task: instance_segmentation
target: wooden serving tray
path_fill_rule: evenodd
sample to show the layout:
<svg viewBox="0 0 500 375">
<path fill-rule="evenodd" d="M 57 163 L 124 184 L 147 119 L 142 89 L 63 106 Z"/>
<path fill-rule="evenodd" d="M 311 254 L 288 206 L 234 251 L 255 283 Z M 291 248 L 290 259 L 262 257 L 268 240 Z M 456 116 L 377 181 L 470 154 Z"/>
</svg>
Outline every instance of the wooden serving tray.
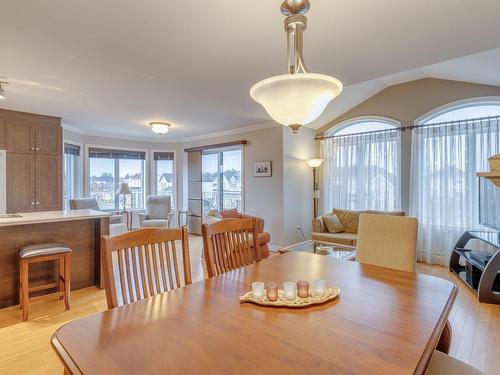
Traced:
<svg viewBox="0 0 500 375">
<path fill-rule="evenodd" d="M 254 298 L 252 291 L 246 293 L 242 296 L 240 296 L 240 303 L 244 303 L 246 302 L 253 303 L 258 305 L 274 307 L 303 307 L 312 305 L 321 304 L 331 300 L 337 297 L 340 293 L 340 289 L 336 287 L 330 287 L 326 289 L 325 294 L 321 297 L 313 296 L 311 291 L 309 292 L 309 296 L 304 298 L 297 297 L 295 300 L 287 300 L 283 290 L 278 290 L 278 299 L 275 301 L 269 301 L 266 295 L 261 298 Z"/>
</svg>

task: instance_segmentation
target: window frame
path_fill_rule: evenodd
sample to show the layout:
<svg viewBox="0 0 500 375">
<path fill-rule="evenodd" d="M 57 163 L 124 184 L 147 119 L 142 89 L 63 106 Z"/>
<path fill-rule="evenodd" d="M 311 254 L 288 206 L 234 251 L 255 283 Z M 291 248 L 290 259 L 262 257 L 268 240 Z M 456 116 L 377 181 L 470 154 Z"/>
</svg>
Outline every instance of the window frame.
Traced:
<svg viewBox="0 0 500 375">
<path fill-rule="evenodd" d="M 145 153 L 144 166 L 144 175 L 143 179 L 144 183 L 144 189 L 142 209 L 144 209 L 146 197 L 150 189 L 148 180 L 149 176 L 149 166 L 150 164 L 149 149 L 136 148 L 132 147 L 122 146 L 115 146 L 96 144 L 85 144 L 85 167 L 84 186 L 85 196 L 90 196 L 90 159 L 89 152 L 91 148 L 95 148 L 115 150 L 136 151 Z M 111 209 L 103 209 L 103 211 L 107 211 L 112 212 L 116 211 L 121 210 L 120 205 L 115 203 L 115 208 Z M 117 172 L 115 166 L 115 173 Z M 117 175 L 119 180 L 119 173 L 118 175 Z M 116 203 L 116 196 L 115 201 Z"/>
<path fill-rule="evenodd" d="M 172 209 L 176 209 L 177 205 L 177 152 L 175 149 L 150 149 L 149 156 L 149 160 L 151 161 L 150 168 L 150 182 L 149 194 L 153 195 L 157 195 L 156 166 L 156 162 L 154 159 L 154 153 L 165 152 L 173 153 L 174 155 L 172 174 L 173 174 L 172 191 L 172 196 L 171 201 Z"/>
<path fill-rule="evenodd" d="M 397 128 L 401 127 L 401 122 L 397 120 L 388 117 L 376 115 L 364 115 L 344 120 L 334 126 L 325 133 L 326 136 L 335 136 L 339 132 L 351 126 L 366 122 L 375 122 L 384 123 L 393 127 L 393 128 Z M 358 133 L 353 133 L 348 135 L 362 134 L 365 132 L 360 132 Z M 386 130 L 391 130 L 389 129 L 383 129 Z"/>
<path fill-rule="evenodd" d="M 65 206 L 66 201 L 65 196 L 66 190 L 66 186 L 64 178 L 65 168 L 65 160 L 64 145 L 69 144 L 74 145 L 80 147 L 80 155 L 78 164 L 79 174 L 78 172 L 79 184 L 78 188 L 81 196 L 84 194 L 85 189 L 84 184 L 85 186 L 84 155 L 81 154 L 85 149 L 83 142 L 72 141 L 74 140 L 63 139 L 63 169 L 62 173 L 63 177 L 63 206 L 66 210 L 66 204 Z"/>
</svg>

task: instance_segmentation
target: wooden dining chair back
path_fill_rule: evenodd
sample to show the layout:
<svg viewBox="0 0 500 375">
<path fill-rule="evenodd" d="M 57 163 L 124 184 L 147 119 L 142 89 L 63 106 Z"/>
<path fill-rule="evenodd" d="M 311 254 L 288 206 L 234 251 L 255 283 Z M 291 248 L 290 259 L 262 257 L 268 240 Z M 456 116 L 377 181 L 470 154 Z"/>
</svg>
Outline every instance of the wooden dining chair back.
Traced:
<svg viewBox="0 0 500 375">
<path fill-rule="evenodd" d="M 375 214 L 361 214 L 359 219 L 358 236 L 356 254 L 356 261 L 379 266 L 411 272 L 415 272 L 416 262 L 416 247 L 418 228 L 417 218 L 409 217 Z"/>
<path fill-rule="evenodd" d="M 107 301 L 109 309 L 119 306 L 124 305 L 192 283 L 187 228 L 183 227 L 178 229 L 158 228 L 144 228 L 114 236 L 103 236 L 101 242 L 101 248 L 103 252 L 103 267 Z M 178 252 L 176 241 L 181 241 L 182 252 Z"/>
<path fill-rule="evenodd" d="M 210 224 L 203 224 L 202 230 L 204 249 L 204 254 L 208 276 L 212 277 L 222 273 L 230 271 L 261 260 L 261 256 L 259 244 L 256 219 L 242 219 L 232 218 L 223 220 Z"/>
</svg>

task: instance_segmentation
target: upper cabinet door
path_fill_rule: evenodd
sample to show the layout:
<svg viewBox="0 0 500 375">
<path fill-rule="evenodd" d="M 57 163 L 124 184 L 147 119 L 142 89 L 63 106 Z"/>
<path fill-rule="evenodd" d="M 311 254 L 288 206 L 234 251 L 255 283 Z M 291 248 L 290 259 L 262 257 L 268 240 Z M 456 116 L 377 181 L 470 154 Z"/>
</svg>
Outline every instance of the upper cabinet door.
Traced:
<svg viewBox="0 0 500 375">
<path fill-rule="evenodd" d="M 62 129 L 59 119 L 47 118 L 40 118 L 36 120 L 35 131 L 35 147 L 37 155 L 60 155 L 62 152 Z"/>
<path fill-rule="evenodd" d="M 0 149 L 2 149 L 2 150 L 6 148 L 5 135 L 5 119 L 4 119 L 0 117 Z"/>
<path fill-rule="evenodd" d="M 5 138 L 7 151 L 28 154 L 33 154 L 35 149 L 34 140 L 34 123 L 33 119 L 19 116 L 13 116 L 11 117 L 7 117 L 5 123 L 5 132 L 6 136 Z"/>
</svg>

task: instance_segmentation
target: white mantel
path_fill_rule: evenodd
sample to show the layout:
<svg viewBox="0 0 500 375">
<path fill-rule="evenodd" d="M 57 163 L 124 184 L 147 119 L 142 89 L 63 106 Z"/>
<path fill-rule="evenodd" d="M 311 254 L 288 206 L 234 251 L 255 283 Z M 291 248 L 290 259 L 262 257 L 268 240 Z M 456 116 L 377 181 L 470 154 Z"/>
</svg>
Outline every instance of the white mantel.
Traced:
<svg viewBox="0 0 500 375">
<path fill-rule="evenodd" d="M 36 212 L 19 213 L 20 217 L 0 219 L 0 227 L 31 224 L 55 222 L 78 220 L 83 220 L 97 218 L 108 217 L 112 214 L 105 212 L 86 209 L 79 210 L 55 211 Z"/>
</svg>

